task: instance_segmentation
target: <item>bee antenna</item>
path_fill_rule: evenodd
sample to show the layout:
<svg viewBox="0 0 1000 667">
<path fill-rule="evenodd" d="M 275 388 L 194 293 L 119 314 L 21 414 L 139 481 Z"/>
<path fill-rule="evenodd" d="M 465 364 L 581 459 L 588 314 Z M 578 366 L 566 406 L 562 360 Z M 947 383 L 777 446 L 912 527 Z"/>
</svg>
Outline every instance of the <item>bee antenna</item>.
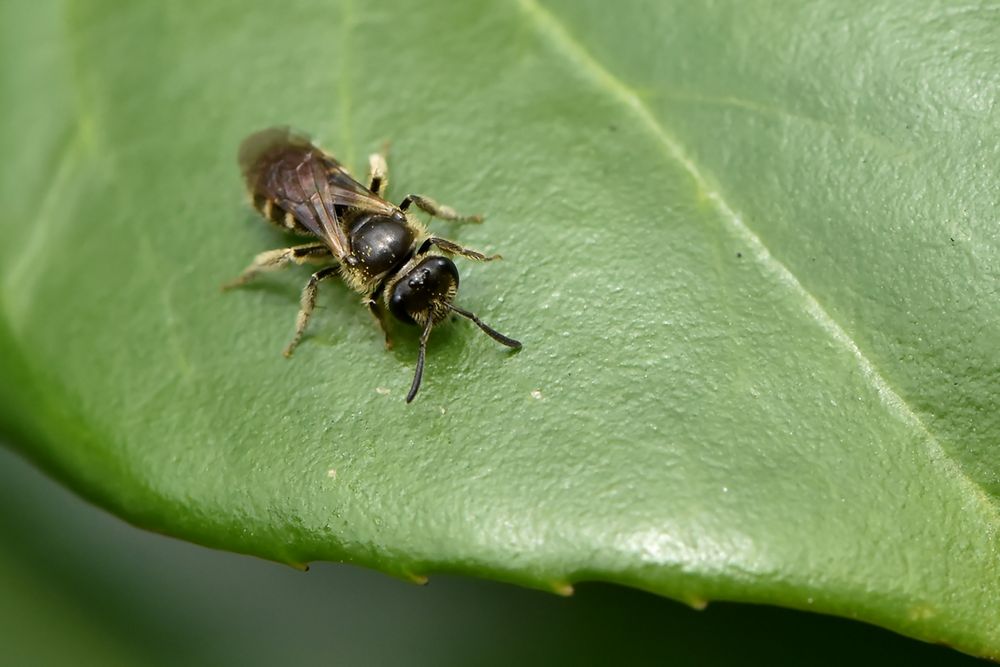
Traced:
<svg viewBox="0 0 1000 667">
<path fill-rule="evenodd" d="M 473 313 L 456 306 L 449 302 L 445 301 L 444 305 L 451 310 L 456 313 L 471 320 L 482 329 L 485 333 L 498 342 L 514 349 L 520 349 L 522 346 L 521 342 L 503 335 L 483 322 Z"/>
<path fill-rule="evenodd" d="M 428 310 L 427 318 L 420 340 L 419 352 L 414 377 L 409 391 L 406 397 L 406 403 L 410 403 L 415 397 L 421 384 L 425 361 L 427 343 L 433 326 L 434 320 Z"/>
</svg>

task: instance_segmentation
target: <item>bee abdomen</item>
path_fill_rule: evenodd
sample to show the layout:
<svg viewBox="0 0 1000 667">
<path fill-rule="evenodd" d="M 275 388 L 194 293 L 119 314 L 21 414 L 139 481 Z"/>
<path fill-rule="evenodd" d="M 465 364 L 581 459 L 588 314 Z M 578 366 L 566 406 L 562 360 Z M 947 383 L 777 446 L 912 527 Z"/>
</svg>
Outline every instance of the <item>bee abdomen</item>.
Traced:
<svg viewBox="0 0 1000 667">
<path fill-rule="evenodd" d="M 273 199 L 260 195 L 254 195 L 252 202 L 255 209 L 269 222 L 285 231 L 307 232 L 299 225 L 292 214 L 280 207 Z"/>
</svg>

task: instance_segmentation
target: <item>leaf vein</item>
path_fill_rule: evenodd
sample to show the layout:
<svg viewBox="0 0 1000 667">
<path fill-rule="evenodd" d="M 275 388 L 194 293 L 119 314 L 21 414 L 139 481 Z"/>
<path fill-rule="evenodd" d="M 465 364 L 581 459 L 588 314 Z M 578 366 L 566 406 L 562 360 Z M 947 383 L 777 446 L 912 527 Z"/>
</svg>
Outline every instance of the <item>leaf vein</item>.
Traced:
<svg viewBox="0 0 1000 667">
<path fill-rule="evenodd" d="M 7 295 L 5 302 L 8 317 L 12 327 L 16 330 L 27 309 L 32 305 L 33 287 L 30 283 L 30 269 L 45 254 L 49 242 L 55 238 L 59 224 L 63 219 L 59 214 L 59 209 L 66 184 L 79 165 L 84 143 L 84 137 L 79 124 L 70 128 L 42 173 L 51 175 L 41 192 L 34 199 L 40 202 L 37 215 L 30 221 L 32 229 L 20 251 L 3 277 L 3 290 Z"/>
<path fill-rule="evenodd" d="M 686 91 L 668 91 L 661 98 L 682 103 L 697 104 L 742 110 L 754 114 L 778 119 L 787 123 L 800 123 L 819 128 L 826 132 L 859 140 L 890 159 L 898 159 L 911 156 L 925 150 L 901 146 L 899 142 L 884 138 L 857 125 L 848 124 L 840 125 L 825 119 L 731 95 L 723 96 L 702 95 Z"/>
<path fill-rule="evenodd" d="M 905 424 L 923 436 L 932 460 L 940 464 L 947 475 L 979 502 L 995 523 L 1000 523 L 1000 511 L 989 495 L 949 456 L 938 438 L 909 404 L 894 389 L 847 332 L 823 307 L 812 293 L 808 291 L 788 267 L 771 253 L 763 241 L 728 203 L 696 164 L 688 157 L 680 143 L 670 134 L 636 92 L 602 65 L 568 30 L 558 18 L 535 0 L 517 0 L 523 12 L 545 36 L 550 44 L 588 72 L 598 84 L 631 110 L 664 149 L 668 157 L 680 164 L 704 195 L 714 206 L 722 219 L 752 250 L 751 256 L 763 266 L 772 277 L 802 298 L 807 313 L 821 329 L 853 356 L 863 375 L 885 406 Z"/>
</svg>

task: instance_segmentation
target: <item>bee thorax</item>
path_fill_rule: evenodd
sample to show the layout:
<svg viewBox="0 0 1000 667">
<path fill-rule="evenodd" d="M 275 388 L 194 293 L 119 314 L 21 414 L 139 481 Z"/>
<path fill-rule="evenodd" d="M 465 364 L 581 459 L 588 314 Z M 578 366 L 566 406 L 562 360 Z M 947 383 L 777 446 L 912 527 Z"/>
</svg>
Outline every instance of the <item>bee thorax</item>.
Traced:
<svg viewBox="0 0 1000 667">
<path fill-rule="evenodd" d="M 414 240 L 413 231 L 407 226 L 387 216 L 377 215 L 366 215 L 355 222 L 350 233 L 351 252 L 357 261 L 356 267 L 372 277 L 379 275 L 399 267 L 406 259 Z"/>
</svg>

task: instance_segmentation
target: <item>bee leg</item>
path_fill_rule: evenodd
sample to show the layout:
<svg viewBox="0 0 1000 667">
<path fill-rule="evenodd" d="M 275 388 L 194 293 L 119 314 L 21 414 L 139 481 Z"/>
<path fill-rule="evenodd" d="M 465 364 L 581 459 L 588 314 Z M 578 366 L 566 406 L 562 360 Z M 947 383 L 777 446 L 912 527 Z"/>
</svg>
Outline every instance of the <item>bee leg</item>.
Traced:
<svg viewBox="0 0 1000 667">
<path fill-rule="evenodd" d="M 386 350 L 392 349 L 392 343 L 389 331 L 387 327 L 384 314 L 382 310 L 379 306 L 379 302 L 382 297 L 386 282 L 384 278 L 368 295 L 366 302 L 372 315 L 375 319 L 385 337 L 385 346 Z"/>
<path fill-rule="evenodd" d="M 261 273 L 280 269 L 291 263 L 302 264 L 306 262 L 327 260 L 331 259 L 328 247 L 321 243 L 313 243 L 293 247 L 278 249 L 263 252 L 257 255 L 252 262 L 238 277 L 222 286 L 224 291 L 246 284 Z"/>
<path fill-rule="evenodd" d="M 337 274 L 338 266 L 328 266 L 314 273 L 303 290 L 300 301 L 300 310 L 296 319 L 296 331 L 291 342 L 286 347 L 283 352 L 285 357 L 290 357 L 300 341 L 314 309 L 318 290 L 318 284 L 322 281 Z"/>
<path fill-rule="evenodd" d="M 385 142 L 378 153 L 374 153 L 369 156 L 369 166 L 368 181 L 370 184 L 369 189 L 375 194 L 381 197 L 387 188 L 388 182 L 388 167 L 387 162 L 388 142 Z"/>
<path fill-rule="evenodd" d="M 386 324 L 385 317 L 382 311 L 379 307 L 378 302 L 374 297 L 374 296 L 367 301 L 369 309 L 385 337 L 385 346 L 386 350 L 391 350 L 393 346 L 389 331 Z"/>
<path fill-rule="evenodd" d="M 499 254 L 488 256 L 477 251 L 461 246 L 449 240 L 437 237 L 429 237 L 421 245 L 416 254 L 421 255 L 427 252 L 433 244 L 445 252 L 458 255 L 478 261 L 491 261 L 503 258 Z"/>
<path fill-rule="evenodd" d="M 399 208 L 404 211 L 412 204 L 433 216 L 441 219 L 459 222 L 472 222 L 479 223 L 483 221 L 483 216 L 479 215 L 465 216 L 460 214 L 452 208 L 438 203 L 431 198 L 416 194 L 408 194 L 399 205 Z"/>
</svg>

